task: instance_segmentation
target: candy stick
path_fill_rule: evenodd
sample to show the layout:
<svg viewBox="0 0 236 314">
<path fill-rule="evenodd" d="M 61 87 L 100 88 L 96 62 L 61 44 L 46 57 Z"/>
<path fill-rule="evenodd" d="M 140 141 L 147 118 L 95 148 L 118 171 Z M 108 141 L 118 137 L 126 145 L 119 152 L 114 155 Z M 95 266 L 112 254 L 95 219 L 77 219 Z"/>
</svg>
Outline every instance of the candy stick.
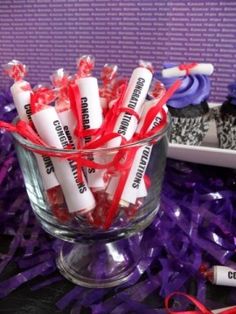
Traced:
<svg viewBox="0 0 236 314">
<path fill-rule="evenodd" d="M 162 70 L 162 75 L 164 78 L 179 77 L 191 74 L 197 74 L 208 75 L 208 76 L 212 75 L 213 71 L 214 71 L 214 67 L 212 64 L 208 63 L 192 63 L 188 64 L 184 64 L 177 66 L 165 69 Z"/>
<path fill-rule="evenodd" d="M 141 107 L 146 96 L 151 80 L 152 76 L 151 72 L 152 68 L 150 62 L 148 64 L 141 60 L 140 65 L 141 67 L 136 69 L 133 73 L 129 82 L 126 95 L 124 97 L 124 102 L 123 100 L 124 108 L 127 103 L 127 107 L 133 109 L 135 108 L 137 113 L 141 111 Z M 126 193 L 126 189 L 124 189 L 121 199 L 121 203 L 124 205 L 130 203 L 135 204 L 138 193 L 139 197 L 143 197 L 147 195 L 147 192 L 142 178 L 138 191 L 132 191 L 136 193 L 131 193 L 127 198 Z M 140 92 L 140 98 L 133 95 L 135 90 L 136 86 L 140 87 L 140 84 L 137 84 L 138 80 L 142 79 L 142 75 L 145 77 L 147 74 L 148 82 L 146 85 L 146 92 L 145 88 L 142 96 Z M 112 197 L 119 181 L 118 178 L 113 177 L 108 185 L 106 192 Z M 115 129 L 118 133 L 122 132 L 122 117 L 121 120 L 116 123 Z M 133 128 L 134 129 L 130 129 L 131 137 L 134 132 L 137 125 L 138 124 L 133 124 Z M 127 183 L 132 178 L 134 174 L 131 169 Z M 125 114 L 132 119 L 133 117 L 128 113 L 123 114 L 125 122 Z M 136 106 L 133 106 L 134 100 L 135 96 L 137 100 Z M 112 141 L 114 143 L 118 143 L 120 139 L 119 138 Z M 123 136 L 127 136 L 126 132 Z M 111 142 L 107 145 L 111 146 Z M 133 123 L 137 121 L 133 120 Z M 126 137 L 127 140 L 130 137 Z M 133 96 L 133 101 L 132 99 Z"/>
<path fill-rule="evenodd" d="M 143 188 L 143 179 L 146 169 L 148 165 L 152 150 L 152 145 L 146 145 L 139 148 L 137 151 L 124 188 L 121 198 L 122 204 L 135 204 L 138 197 L 142 196 Z M 143 125 L 150 107 L 157 104 L 158 100 L 153 100 L 148 102 L 145 102 L 145 106 L 140 123 L 137 129 L 137 133 L 139 133 Z M 151 130 L 161 123 L 163 116 L 159 112 L 151 124 L 149 130 Z M 108 186 L 107 190 L 106 190 L 108 194 L 113 195 L 117 187 L 118 182 L 114 183 L 112 178 Z M 167 114 L 167 107 L 165 106 L 165 111 Z"/>
<path fill-rule="evenodd" d="M 103 122 L 103 118 L 102 109 L 100 104 L 98 83 L 96 78 L 91 76 L 91 72 L 87 69 L 92 69 L 91 64 L 91 57 L 87 56 L 83 56 L 78 63 L 82 65 L 78 72 L 80 77 L 76 81 L 79 88 L 80 95 L 81 101 L 81 112 L 77 113 L 82 115 L 83 130 L 87 132 L 98 130 L 101 126 Z M 105 170 L 103 169 L 86 168 L 86 175 L 88 183 L 88 186 L 96 190 L 98 189 L 101 190 L 105 188 L 106 184 L 104 178 Z M 100 156 L 96 155 L 88 158 L 98 163 L 104 163 L 104 159 Z M 91 135 L 84 136 L 84 144 L 88 143 L 93 139 L 92 132 Z"/>
<path fill-rule="evenodd" d="M 87 184 L 83 175 L 82 176 L 83 181 L 81 183 L 78 177 L 77 165 L 75 161 L 71 160 L 63 160 L 59 158 L 53 157 L 52 160 L 57 177 L 61 185 L 69 212 L 71 213 L 78 212 L 79 214 L 83 214 L 95 208 L 95 200 Z M 48 106 L 48 102 L 47 91 L 44 90 L 42 96 L 42 92 L 38 91 L 38 98 L 34 100 L 31 107 L 33 112 L 32 119 L 37 130 L 41 138 L 50 146 L 61 149 L 68 147 L 69 143 L 68 139 L 54 107 Z"/>
<path fill-rule="evenodd" d="M 108 143 L 108 147 L 115 147 L 121 145 L 122 137 L 127 140 L 131 139 L 137 127 L 138 119 L 133 113 L 139 114 L 145 99 L 152 79 L 152 75 L 151 71 L 143 67 L 139 67 L 134 70 L 132 74 L 123 100 L 122 107 L 124 111 L 119 115 L 114 127 L 114 132 L 120 134 L 120 136 L 112 140 Z M 127 107 L 127 112 L 125 110 Z"/>
<path fill-rule="evenodd" d="M 235 314 L 236 312 L 236 306 L 230 306 L 232 307 L 228 307 L 219 309 L 212 310 L 212 313 L 217 314 Z"/>
<path fill-rule="evenodd" d="M 5 66 L 5 72 L 16 82 L 11 86 L 11 91 L 16 108 L 19 116 L 21 120 L 32 124 L 31 113 L 30 100 L 32 93 L 31 87 L 29 83 L 23 79 L 27 71 L 26 66 L 17 60 L 13 60 Z M 53 213 L 54 213 L 58 220 L 65 222 L 70 218 L 65 208 L 63 194 L 60 186 L 55 174 L 54 168 L 50 157 L 46 156 L 42 156 L 35 153 L 39 171 L 41 176 L 43 185 L 46 191 L 47 197 Z"/>
<path fill-rule="evenodd" d="M 73 149 L 77 148 L 78 141 L 77 140 L 76 136 L 74 135 L 76 126 L 76 119 L 71 109 L 68 93 L 68 86 L 70 78 L 68 72 L 67 72 L 62 68 L 60 68 L 53 73 L 50 78 L 51 78 L 52 83 L 58 90 L 58 96 L 55 102 L 55 108 L 58 114 L 60 120 L 62 124 L 70 144 Z"/>
<path fill-rule="evenodd" d="M 32 92 L 31 87 L 29 83 L 23 79 L 26 74 L 27 70 L 26 66 L 20 62 L 16 60 L 12 60 L 12 61 L 8 63 L 5 67 L 5 71 L 15 82 L 10 88 L 16 108 L 18 114 L 20 119 L 28 123 L 32 123 L 31 113 L 30 100 Z M 56 177 L 54 172 L 54 168 L 50 158 L 46 156 L 42 156 L 35 154 L 44 186 L 48 192 L 49 189 L 55 198 L 55 190 L 50 190 L 59 186 L 59 183 Z"/>
<path fill-rule="evenodd" d="M 138 197 L 145 197 L 147 194 L 143 178 L 149 161 L 152 149 L 152 145 L 148 145 L 139 148 L 136 153 L 135 158 L 125 185 L 121 198 L 121 202 L 120 202 L 123 206 L 131 204 L 135 204 Z M 152 86 L 151 95 L 157 95 L 157 98 L 145 102 L 143 108 L 142 116 L 140 121 L 136 132 L 139 133 L 142 128 L 148 112 L 151 107 L 155 106 L 158 102 L 164 95 L 166 91 L 164 85 L 158 81 Z M 118 182 L 118 178 L 113 177 L 110 181 L 106 190 L 106 191 L 110 196 L 112 198 L 117 187 Z M 150 130 L 155 127 L 161 122 L 162 118 L 162 114 L 158 113 L 156 117 L 151 124 L 149 128 Z M 166 113 L 168 109 L 164 106 Z"/>
<path fill-rule="evenodd" d="M 147 190 L 143 177 L 141 178 L 140 185 L 138 191 L 134 190 L 135 193 L 130 193 L 130 189 L 128 189 L 127 184 L 132 178 L 134 176 L 131 170 L 127 179 L 127 181 L 119 203 L 121 206 L 128 207 L 130 203 L 132 204 L 136 204 L 137 197 L 138 198 L 147 197 Z M 110 201 L 113 197 L 119 183 L 120 176 L 112 176 L 106 189 L 106 193 L 109 194 Z M 135 157 L 136 158 L 137 154 Z"/>
<path fill-rule="evenodd" d="M 236 270 L 230 268 L 225 266 L 215 265 L 217 266 L 214 266 L 209 270 L 204 273 L 205 277 L 210 280 L 213 284 L 218 285 L 227 286 L 236 287 Z"/>
</svg>

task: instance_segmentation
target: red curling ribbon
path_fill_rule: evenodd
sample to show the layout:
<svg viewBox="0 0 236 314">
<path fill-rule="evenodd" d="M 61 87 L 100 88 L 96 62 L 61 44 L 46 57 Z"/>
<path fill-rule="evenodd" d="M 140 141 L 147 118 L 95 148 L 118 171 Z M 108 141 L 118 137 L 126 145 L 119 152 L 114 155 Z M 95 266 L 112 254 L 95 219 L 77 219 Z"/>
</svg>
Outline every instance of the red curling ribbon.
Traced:
<svg viewBox="0 0 236 314">
<path fill-rule="evenodd" d="M 148 175 L 146 173 L 144 176 L 144 182 L 147 189 L 150 188 L 151 184 L 151 181 Z"/>
<path fill-rule="evenodd" d="M 139 123 L 140 118 L 139 114 L 133 109 L 125 107 L 120 107 L 119 109 L 118 107 L 117 113 L 118 117 L 120 113 L 124 112 L 129 114 L 135 117 Z"/>
<path fill-rule="evenodd" d="M 2 121 L 0 121 L 0 129 L 4 129 L 5 131 L 12 132 L 17 132 L 17 129 L 15 125 Z"/>
<path fill-rule="evenodd" d="M 163 107 L 167 102 L 169 99 L 181 85 L 182 84 L 180 80 L 176 80 L 173 85 L 169 88 L 163 96 L 157 103 L 157 104 L 150 109 L 146 117 L 146 119 L 140 131 L 139 135 L 140 137 L 144 137 L 147 133 L 153 120 L 155 119 L 156 115 L 160 112 Z M 151 132 L 152 133 L 156 131 L 155 127 Z"/>
<path fill-rule="evenodd" d="M 199 64 L 197 63 L 190 63 L 186 64 L 182 64 L 178 66 L 179 70 L 184 71 L 186 71 L 186 75 L 190 75 L 190 73 L 191 69 L 192 69 L 197 65 Z"/>
<path fill-rule="evenodd" d="M 83 125 L 81 111 L 82 111 L 81 106 L 81 101 L 80 92 L 78 87 L 77 84 L 73 83 L 68 85 L 68 95 L 70 103 L 70 106 L 73 113 L 76 118 L 77 124 L 75 128 L 74 134 L 77 138 L 78 139 L 77 144 L 77 149 L 81 148 L 83 144 L 79 135 L 83 132 Z M 77 161 L 77 168 L 78 178 L 80 182 L 83 182 L 83 176 L 82 167 L 80 162 L 77 158 L 76 163 Z"/>
<path fill-rule="evenodd" d="M 82 133 L 83 131 L 83 125 L 81 111 L 82 111 L 81 106 L 81 101 L 80 92 L 77 84 L 72 83 L 74 84 L 69 84 L 68 89 L 68 94 L 70 102 L 71 109 L 77 121 L 77 125 L 75 129 L 75 134 L 78 138 L 78 147 L 76 148 L 80 148 L 82 145 L 82 144 L 78 135 Z"/>
<path fill-rule="evenodd" d="M 82 157 L 82 154 L 80 152 L 76 153 L 69 153 L 51 152 L 46 150 L 40 149 L 35 149 L 28 147 L 29 150 L 36 153 L 51 157 L 56 157 L 73 160 L 77 161 L 81 166 L 92 168 L 100 169 L 104 169 L 108 168 L 109 169 L 114 168 L 119 170 L 123 167 L 127 168 L 131 166 L 128 162 L 126 165 L 120 164 L 120 161 L 127 150 L 127 149 L 122 150 L 116 154 L 111 162 L 104 164 L 100 164 L 90 160 L 85 157 Z M 2 121 L 0 121 L 0 128 L 4 129 L 7 131 L 17 133 L 34 144 L 43 146 L 50 149 L 55 149 L 55 147 L 52 147 L 46 144 L 38 135 L 32 128 L 29 124 L 24 121 L 20 121 L 15 125 Z M 90 142 L 90 149 L 94 146 L 98 147 L 99 142 L 96 143 Z M 110 140 L 118 136 L 117 134 L 112 134 L 114 135 L 110 135 Z M 126 144 L 124 138 L 122 141 L 122 145 Z"/>
<path fill-rule="evenodd" d="M 68 89 L 68 93 L 70 101 L 71 109 L 76 118 L 77 122 L 77 125 L 75 129 L 75 134 L 79 141 L 81 138 L 90 137 L 95 137 L 95 139 L 102 134 L 102 132 L 101 128 L 97 129 L 90 129 L 84 130 L 83 127 L 82 115 L 81 100 L 79 88 L 76 84 L 70 84 Z M 77 142 L 79 143 L 77 148 L 81 148 L 85 145 L 80 141 Z"/>
<path fill-rule="evenodd" d="M 48 147 L 46 144 L 37 134 L 32 128 L 29 124 L 24 121 L 21 120 L 15 125 L 1 121 L 0 122 L 0 128 L 5 129 L 5 130 L 10 132 L 17 133 L 23 137 L 24 138 L 31 141 L 33 144 L 40 145 L 47 147 Z"/>
<path fill-rule="evenodd" d="M 119 87 L 120 89 L 120 95 L 119 97 L 112 107 L 107 113 L 104 119 L 103 125 L 101 127 L 101 132 L 105 134 L 111 133 L 113 131 L 116 121 L 117 121 L 118 113 L 117 113 L 120 107 L 121 108 L 128 85 L 127 81 Z"/>
<path fill-rule="evenodd" d="M 173 292 L 165 298 L 165 307 L 166 311 L 170 314 L 215 314 L 210 310 L 194 297 L 185 293 L 181 292 Z M 169 309 L 169 305 L 170 301 L 174 296 L 182 296 L 187 299 L 196 306 L 197 310 L 193 311 L 173 311 Z M 220 314 L 236 314 L 236 307 L 234 307 L 233 308 L 222 310 L 223 311 L 218 313 Z"/>
<path fill-rule="evenodd" d="M 175 313 L 182 314 L 214 314 L 200 302 L 195 298 L 192 296 L 182 292 L 173 292 L 165 298 L 165 307 L 168 313 L 171 314 L 177 314 Z M 173 311 L 169 309 L 169 305 L 170 301 L 174 296 L 182 296 L 186 298 L 196 306 L 198 310 L 196 311 Z"/>
</svg>

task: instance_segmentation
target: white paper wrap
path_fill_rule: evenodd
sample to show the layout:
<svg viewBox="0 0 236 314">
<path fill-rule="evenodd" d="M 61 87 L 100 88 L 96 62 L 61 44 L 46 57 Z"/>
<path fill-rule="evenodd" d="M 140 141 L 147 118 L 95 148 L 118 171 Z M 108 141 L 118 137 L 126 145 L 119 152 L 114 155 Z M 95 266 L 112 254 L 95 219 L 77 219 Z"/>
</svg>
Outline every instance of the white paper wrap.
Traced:
<svg viewBox="0 0 236 314">
<path fill-rule="evenodd" d="M 78 178 L 77 167 L 75 162 L 53 157 L 52 160 L 55 170 L 58 179 L 62 188 L 69 212 L 71 213 L 75 212 L 79 212 L 84 213 L 91 210 L 91 209 L 95 208 L 95 200 L 84 178 L 83 182 L 79 182 Z M 38 112 L 32 115 L 32 119 L 37 131 L 40 136 L 48 145 L 61 149 L 67 146 L 69 142 L 62 125 L 60 121 L 57 113 L 54 107 L 49 107 L 46 109 Z"/>
<path fill-rule="evenodd" d="M 76 126 L 76 118 L 75 118 L 73 113 L 71 109 L 60 112 L 58 112 L 59 119 L 63 125 L 64 131 L 66 134 L 70 145 L 71 144 L 73 148 L 73 149 L 77 148 L 77 142 L 78 142 L 76 137 L 74 134 Z"/>
<path fill-rule="evenodd" d="M 83 126 L 84 130 L 93 129 L 99 129 L 103 122 L 103 118 L 102 109 L 100 101 L 98 83 L 96 77 L 87 77 L 76 80 L 80 91 L 82 112 L 82 116 Z M 97 190 L 101 190 L 105 188 L 106 184 L 105 185 L 104 179 L 105 169 L 101 169 L 87 168 L 86 171 L 86 175 L 88 183 L 88 186 L 92 188 Z M 94 155 L 90 159 L 100 164 L 104 163 L 102 156 Z M 85 137 L 85 143 L 91 142 L 91 137 Z"/>
<path fill-rule="evenodd" d="M 222 266 L 214 266 L 213 269 L 213 283 L 217 285 L 227 286 L 236 287 L 236 270 L 232 269 L 228 267 Z"/>
<path fill-rule="evenodd" d="M 144 175 L 146 171 L 148 165 L 152 150 L 152 145 L 147 145 L 139 148 L 137 151 L 130 171 L 121 197 L 121 200 L 131 204 L 135 204 L 138 197 L 146 197 L 144 187 L 145 186 L 144 179 Z M 141 130 L 147 114 L 151 107 L 157 103 L 157 100 L 153 100 L 145 102 L 141 120 L 139 124 L 137 130 L 137 134 Z M 114 195 L 116 189 L 117 187 L 118 181 L 117 179 L 115 183 L 113 178 L 111 178 L 106 191 L 109 194 Z M 161 115 L 159 112 L 151 124 L 149 130 L 157 126 L 161 121 Z M 165 106 L 164 108 L 167 113 L 167 107 Z"/>
<path fill-rule="evenodd" d="M 30 100 L 31 92 L 30 90 L 23 90 L 22 88 L 26 87 L 30 84 L 27 82 L 22 80 L 14 83 L 11 87 L 11 91 L 13 98 L 14 103 L 16 107 L 20 119 L 28 123 L 32 121 L 31 116 Z M 47 190 L 59 185 L 59 183 L 55 175 L 54 168 L 51 160 L 49 157 L 36 154 L 35 155 L 38 165 L 39 171 L 41 176 L 44 188 Z"/>
<path fill-rule="evenodd" d="M 123 102 L 122 107 L 127 108 L 133 109 L 135 112 L 140 113 L 151 83 L 152 79 L 152 73 L 148 69 L 141 67 L 137 67 L 133 72 L 130 79 L 124 98 Z M 137 118 L 125 112 L 120 114 L 118 118 L 114 128 L 114 132 L 122 135 L 125 139 L 130 140 L 132 137 L 137 127 L 137 122 L 138 124 Z M 112 140 L 108 142 L 108 147 L 115 147 L 120 145 L 121 141 L 121 136 Z"/>
<path fill-rule="evenodd" d="M 31 116 L 30 101 L 31 91 L 29 90 L 23 90 L 23 88 L 28 86 L 29 84 L 28 82 L 21 80 L 23 81 L 18 81 L 13 84 L 10 89 L 12 94 L 13 100 L 17 110 L 20 119 L 28 123 L 30 120 L 31 122 Z"/>
<path fill-rule="evenodd" d="M 214 67 L 212 64 L 208 63 L 200 63 L 196 65 L 196 66 L 189 70 L 189 73 L 192 74 L 199 74 L 206 75 L 210 76 L 213 72 L 214 71 Z M 180 70 L 178 66 L 174 67 L 165 69 L 162 70 L 162 76 L 165 78 L 178 77 L 185 76 L 186 74 L 186 70 Z"/>
</svg>

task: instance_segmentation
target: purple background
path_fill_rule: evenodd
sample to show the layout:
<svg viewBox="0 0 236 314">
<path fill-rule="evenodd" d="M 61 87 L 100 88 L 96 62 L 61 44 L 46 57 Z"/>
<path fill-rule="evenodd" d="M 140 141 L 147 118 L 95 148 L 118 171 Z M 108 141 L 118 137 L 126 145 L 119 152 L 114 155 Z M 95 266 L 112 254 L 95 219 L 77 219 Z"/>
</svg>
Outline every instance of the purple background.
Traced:
<svg viewBox="0 0 236 314">
<path fill-rule="evenodd" d="M 136 65 L 139 58 L 151 61 L 158 70 L 164 61 L 177 61 L 181 62 L 192 61 L 212 62 L 216 69 L 212 78 L 213 84 L 211 100 L 222 101 L 227 94 L 227 84 L 236 78 L 236 0 L 225 1 L 221 0 L 196 1 L 184 0 L 180 1 L 150 0 L 45 0 L 0 0 L 0 64 L 4 64 L 13 58 L 21 60 L 29 66 L 30 70 L 28 78 L 32 83 L 47 82 L 52 71 L 60 67 L 65 67 L 73 73 L 76 59 L 79 55 L 87 53 L 95 55 L 97 74 L 105 62 L 119 64 L 120 73 L 128 75 Z M 1 74 L 0 79 L 0 87 L 6 86 L 10 81 Z"/>
</svg>

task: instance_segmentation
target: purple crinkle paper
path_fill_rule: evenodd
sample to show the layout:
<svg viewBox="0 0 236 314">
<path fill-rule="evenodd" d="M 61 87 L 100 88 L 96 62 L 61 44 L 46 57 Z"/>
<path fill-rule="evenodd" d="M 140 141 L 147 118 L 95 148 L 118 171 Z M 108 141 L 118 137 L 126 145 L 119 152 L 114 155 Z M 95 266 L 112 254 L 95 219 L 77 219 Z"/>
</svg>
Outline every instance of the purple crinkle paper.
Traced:
<svg viewBox="0 0 236 314">
<path fill-rule="evenodd" d="M 56 304 L 59 309 L 71 308 L 71 314 L 80 313 L 82 307 L 90 308 L 93 313 L 111 313 L 116 314 L 129 312 L 140 313 L 164 313 L 163 306 L 163 298 L 171 292 L 177 290 L 189 292 L 190 283 L 194 282 L 196 288 L 194 293 L 202 302 L 206 302 L 206 282 L 198 270 L 202 264 L 209 266 L 219 264 L 235 267 L 234 258 L 236 243 L 236 174 L 234 170 L 195 165 L 172 160 L 168 160 L 162 194 L 162 206 L 153 223 L 144 231 L 140 241 L 143 255 L 136 270 L 128 282 L 113 289 L 88 289 L 80 287 L 76 287 L 64 296 Z M 41 274 L 41 282 L 31 286 L 33 291 L 62 280 L 55 267 L 54 259 L 60 243 L 45 233 L 39 226 L 30 208 L 23 181 L 14 150 L 11 136 L 0 129 L 0 242 L 7 238 L 9 242 L 7 251 L 0 251 L 0 274 L 9 263 L 17 263 L 20 272 L 0 283 L 0 298 L 5 297 L 15 289 Z M 9 91 L 0 91 L 0 120 L 11 121 L 16 114 Z M 155 295 L 156 301 L 154 306 L 147 305 L 150 295 Z M 131 246 L 137 240 L 134 236 L 130 240 Z M 231 301 L 236 301 L 234 296 Z M 103 265 L 97 265 L 98 269 Z M 17 253 L 19 248 L 21 253 Z"/>
</svg>

